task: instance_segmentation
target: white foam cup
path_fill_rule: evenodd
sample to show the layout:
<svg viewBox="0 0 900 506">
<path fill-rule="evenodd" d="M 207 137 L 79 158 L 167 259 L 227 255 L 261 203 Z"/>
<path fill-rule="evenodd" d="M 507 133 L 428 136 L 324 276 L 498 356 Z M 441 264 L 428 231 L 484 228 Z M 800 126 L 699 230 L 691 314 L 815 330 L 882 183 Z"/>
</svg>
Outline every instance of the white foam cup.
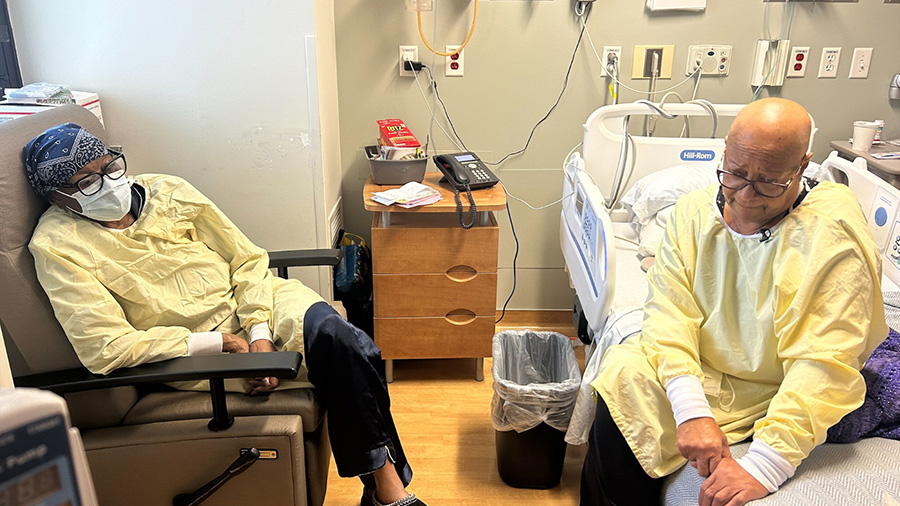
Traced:
<svg viewBox="0 0 900 506">
<path fill-rule="evenodd" d="M 855 121 L 853 124 L 853 131 L 852 150 L 868 151 L 872 144 L 878 127 L 877 123 L 866 121 Z"/>
</svg>

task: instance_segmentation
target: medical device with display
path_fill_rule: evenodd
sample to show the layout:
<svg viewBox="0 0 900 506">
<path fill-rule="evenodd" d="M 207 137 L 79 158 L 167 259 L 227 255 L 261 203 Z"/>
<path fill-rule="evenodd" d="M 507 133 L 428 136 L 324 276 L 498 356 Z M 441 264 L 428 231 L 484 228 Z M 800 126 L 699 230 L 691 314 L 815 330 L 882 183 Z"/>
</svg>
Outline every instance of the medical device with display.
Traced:
<svg viewBox="0 0 900 506">
<path fill-rule="evenodd" d="M 575 152 L 566 164 L 563 194 L 569 197 L 563 199 L 560 226 L 560 243 L 567 268 L 589 328 L 596 332 L 602 329 L 614 297 L 615 281 L 615 240 L 612 223 L 605 208 L 606 202 L 602 193 L 585 172 L 583 159 Z"/>
<path fill-rule="evenodd" d="M 80 438 L 76 429 L 70 427 L 65 402 L 54 394 L 34 389 L 2 389 L 0 393 L 0 471 L 0 506 L 96 506 L 97 502 Z"/>
</svg>

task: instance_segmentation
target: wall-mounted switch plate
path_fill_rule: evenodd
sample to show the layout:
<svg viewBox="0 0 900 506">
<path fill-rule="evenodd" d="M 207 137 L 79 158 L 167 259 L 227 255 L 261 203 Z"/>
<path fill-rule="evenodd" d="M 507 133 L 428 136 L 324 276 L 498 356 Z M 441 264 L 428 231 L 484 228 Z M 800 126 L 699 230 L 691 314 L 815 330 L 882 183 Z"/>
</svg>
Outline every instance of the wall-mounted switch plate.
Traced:
<svg viewBox="0 0 900 506">
<path fill-rule="evenodd" d="M 851 62 L 849 77 L 851 79 L 866 79 L 868 75 L 873 53 L 873 48 L 855 48 L 853 54 L 853 58 Z"/>
</svg>

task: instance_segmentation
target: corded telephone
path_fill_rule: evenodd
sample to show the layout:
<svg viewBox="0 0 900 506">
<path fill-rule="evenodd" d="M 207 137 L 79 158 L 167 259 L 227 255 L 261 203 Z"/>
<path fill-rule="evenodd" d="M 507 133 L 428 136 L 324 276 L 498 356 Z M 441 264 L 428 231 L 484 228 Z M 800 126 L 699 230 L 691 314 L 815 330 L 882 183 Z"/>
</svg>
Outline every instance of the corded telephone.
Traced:
<svg viewBox="0 0 900 506">
<path fill-rule="evenodd" d="M 444 175 L 444 179 L 456 189 L 461 190 L 468 189 L 473 190 L 492 187 L 500 181 L 473 152 L 463 152 L 450 154 L 436 155 L 433 158 L 434 163 Z"/>
<path fill-rule="evenodd" d="M 471 152 L 456 153 L 433 156 L 433 162 L 444 175 L 444 179 L 454 188 L 454 194 L 460 224 L 463 228 L 468 229 L 475 225 L 477 211 L 474 199 L 471 192 L 473 190 L 492 187 L 500 181 L 475 154 Z M 471 210 L 471 219 L 467 224 L 463 219 L 463 209 L 459 194 L 463 189 L 467 194 Z"/>
</svg>

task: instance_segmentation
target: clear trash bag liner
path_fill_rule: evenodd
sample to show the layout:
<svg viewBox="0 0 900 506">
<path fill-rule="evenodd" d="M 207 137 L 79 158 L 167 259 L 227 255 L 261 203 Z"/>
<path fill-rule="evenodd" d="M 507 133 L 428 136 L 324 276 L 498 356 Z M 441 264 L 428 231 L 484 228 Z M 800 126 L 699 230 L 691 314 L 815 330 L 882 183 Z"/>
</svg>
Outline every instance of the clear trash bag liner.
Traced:
<svg viewBox="0 0 900 506">
<path fill-rule="evenodd" d="M 493 336 L 492 351 L 493 362 L 492 371 L 493 378 L 492 423 L 496 430 L 524 432 L 544 422 L 558 431 L 566 431 L 571 416 L 581 379 L 581 373 L 569 338 L 557 332 L 527 331 L 503 331 Z"/>
</svg>

